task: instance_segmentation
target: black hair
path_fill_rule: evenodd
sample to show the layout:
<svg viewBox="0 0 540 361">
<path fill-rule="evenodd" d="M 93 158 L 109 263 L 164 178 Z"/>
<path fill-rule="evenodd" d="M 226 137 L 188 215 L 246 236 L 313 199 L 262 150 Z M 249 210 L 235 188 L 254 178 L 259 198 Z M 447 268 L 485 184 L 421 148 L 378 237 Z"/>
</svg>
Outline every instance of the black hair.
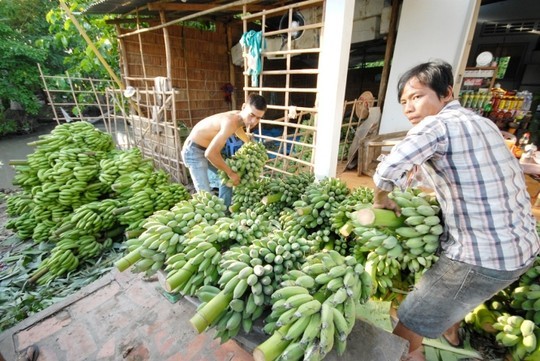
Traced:
<svg viewBox="0 0 540 361">
<path fill-rule="evenodd" d="M 420 83 L 432 89 L 440 97 L 446 97 L 449 91 L 449 87 L 453 87 L 453 76 L 451 64 L 441 60 L 433 61 L 420 64 L 410 69 L 400 77 L 397 88 L 398 90 L 398 101 L 400 101 L 403 90 L 407 82 L 412 78 L 417 78 Z"/>
<path fill-rule="evenodd" d="M 266 111 L 267 107 L 267 103 L 264 97 L 258 94 L 254 93 L 250 93 L 248 96 L 247 102 L 250 106 L 254 106 L 257 109 L 262 111 Z"/>
</svg>

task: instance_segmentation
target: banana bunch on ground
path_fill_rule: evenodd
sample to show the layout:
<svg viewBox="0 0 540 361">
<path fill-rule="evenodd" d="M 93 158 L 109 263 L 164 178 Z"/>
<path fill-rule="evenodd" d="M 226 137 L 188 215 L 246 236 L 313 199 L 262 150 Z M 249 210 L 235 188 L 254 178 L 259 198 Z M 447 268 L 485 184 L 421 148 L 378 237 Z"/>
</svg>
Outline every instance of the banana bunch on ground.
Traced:
<svg viewBox="0 0 540 361">
<path fill-rule="evenodd" d="M 537 334 L 539 334 L 538 328 L 533 321 L 524 318 L 516 315 L 512 315 L 505 313 L 497 318 L 497 322 L 493 323 L 493 328 L 498 331 L 495 338 L 500 343 L 506 347 L 511 348 L 511 352 L 515 360 L 522 360 L 528 355 L 538 351 Z"/>
<path fill-rule="evenodd" d="M 76 231 L 70 233 L 70 236 L 64 237 L 57 242 L 51 251 L 49 256 L 42 261 L 29 280 L 29 283 L 36 283 L 43 285 L 57 278 L 65 275 L 77 269 L 81 263 L 89 259 L 94 258 L 101 254 L 104 250 L 112 247 L 112 238 L 108 237 L 100 240 L 92 235 L 81 233 Z"/>
<path fill-rule="evenodd" d="M 10 219 L 6 224 L 6 228 L 12 230 L 17 233 L 17 236 L 22 239 L 28 239 L 32 237 L 35 228 L 38 224 L 32 212 L 22 214 L 16 218 Z"/>
<path fill-rule="evenodd" d="M 504 312 L 501 310 L 494 310 L 489 308 L 487 303 L 483 303 L 478 305 L 475 309 L 467 314 L 464 320 L 466 324 L 473 326 L 477 330 L 493 334 L 498 331 L 492 327 L 497 322 L 497 318 L 501 316 Z"/>
<path fill-rule="evenodd" d="M 149 276 L 162 268 L 166 259 L 184 250 L 184 236 L 199 223 L 212 224 L 225 216 L 226 207 L 222 199 L 208 192 L 198 192 L 190 199 L 179 202 L 169 210 L 160 210 L 155 212 L 142 223 L 143 232 L 135 240 L 131 238 L 129 242 L 131 246 L 127 254 L 114 263 L 120 272 L 134 265 L 134 272 L 145 272 Z"/>
<path fill-rule="evenodd" d="M 511 301 L 510 305 L 512 308 L 525 316 L 525 318 L 532 320 L 535 324 L 540 325 L 540 284 L 536 283 L 531 284 L 519 286 L 514 289 L 511 294 Z"/>
<path fill-rule="evenodd" d="M 350 222 L 349 214 L 365 204 L 372 204 L 374 194 L 373 189 L 366 187 L 358 187 L 351 192 L 333 211 L 330 218 L 332 229 L 345 237 L 349 236 L 352 230 L 345 231 L 344 226 Z"/>
<path fill-rule="evenodd" d="M 341 180 L 333 177 L 329 177 L 310 184 L 302 195 L 300 200 L 295 201 L 293 205 L 299 216 L 298 222 L 302 225 L 309 229 L 314 228 L 320 225 L 325 224 L 330 225 L 330 218 L 334 210 L 338 208 L 340 203 L 349 195 L 350 191 L 346 184 Z"/>
<path fill-rule="evenodd" d="M 281 287 L 272 294 L 272 311 L 266 319 L 265 330 L 273 335 L 254 350 L 254 360 L 321 360 L 334 348 L 340 356 L 345 351 L 347 337 L 352 330 L 356 321 L 356 304 L 365 302 L 371 295 L 371 280 L 369 274 L 364 271 L 364 267 L 352 256 L 343 257 L 333 250 L 316 253 L 308 257 L 300 269 L 290 271 L 282 282 Z"/>
<path fill-rule="evenodd" d="M 221 291 L 219 295 L 230 300 L 215 307 L 213 300 L 202 306 L 191 320 L 199 333 L 209 327 L 216 327 L 216 336 L 223 342 L 234 336 L 241 330 L 247 332 L 251 330 L 253 322 L 261 316 L 266 306 L 270 304 L 270 297 L 277 288 L 282 277 L 291 270 L 297 268 L 303 260 L 308 247 L 304 240 L 296 238 L 285 232 L 277 230 L 258 240 L 254 240 L 250 246 L 235 246 L 224 252 L 220 263 L 221 273 L 218 284 Z"/>
<path fill-rule="evenodd" d="M 65 232 L 74 229 L 78 230 L 83 234 L 97 234 L 103 231 L 109 230 L 116 227 L 118 219 L 114 212 L 118 207 L 120 202 L 114 199 L 107 198 L 101 201 L 97 201 L 84 204 L 74 210 L 72 214 L 68 217 L 52 233 L 53 239 L 63 238 Z"/>
<path fill-rule="evenodd" d="M 46 284 L 55 279 L 63 275 L 73 271 L 79 266 L 79 259 L 71 249 L 56 249 L 43 261 L 41 262 L 36 270 L 28 281 L 30 284 L 35 283 L 42 285 Z"/>
<path fill-rule="evenodd" d="M 312 173 L 304 172 L 306 173 L 301 173 L 286 175 L 280 178 L 273 178 L 267 188 L 269 193 L 262 200 L 263 204 L 268 205 L 278 202 L 285 203 L 286 206 L 292 206 L 293 203 L 300 199 L 309 185 L 313 183 L 315 179 Z"/>
<path fill-rule="evenodd" d="M 127 150 L 114 150 L 108 153 L 108 156 L 100 161 L 99 165 L 100 167 L 99 180 L 103 183 L 109 186 L 112 186 L 120 175 L 127 174 L 140 170 L 144 173 L 149 173 L 153 170 L 151 160 L 143 158 L 140 149 L 136 148 L 132 148 Z"/>
<path fill-rule="evenodd" d="M 170 292 L 180 292 L 186 295 L 194 295 L 200 286 L 205 285 L 217 285 L 220 270 L 221 252 L 223 249 L 227 249 L 233 244 L 239 243 L 239 239 L 245 241 L 244 233 L 238 220 L 226 217 L 221 217 L 214 224 L 202 223 L 195 226 L 187 233 L 185 238 L 182 242 L 183 248 L 182 252 L 177 253 L 169 257 L 166 261 L 166 266 L 165 271 L 167 271 L 166 290 Z"/>
<path fill-rule="evenodd" d="M 234 172 L 238 174 L 240 178 L 240 182 L 239 186 L 256 181 L 262 174 L 264 166 L 268 158 L 265 146 L 261 142 L 250 142 L 244 143 L 232 157 L 225 160 L 227 164 L 232 170 Z M 230 180 L 224 171 L 219 170 L 218 174 L 222 181 L 226 184 L 230 182 Z"/>
</svg>

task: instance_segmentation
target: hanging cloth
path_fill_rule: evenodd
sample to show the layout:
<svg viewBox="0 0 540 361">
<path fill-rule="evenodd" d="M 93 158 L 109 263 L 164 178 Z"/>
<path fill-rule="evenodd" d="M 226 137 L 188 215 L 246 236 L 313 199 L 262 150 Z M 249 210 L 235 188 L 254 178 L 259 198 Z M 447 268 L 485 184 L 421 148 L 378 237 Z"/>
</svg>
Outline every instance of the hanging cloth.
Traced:
<svg viewBox="0 0 540 361">
<path fill-rule="evenodd" d="M 262 35 L 262 31 L 257 32 L 253 30 L 250 30 L 242 35 L 240 42 L 244 53 L 247 58 L 247 74 L 252 76 L 251 77 L 252 86 L 258 86 L 258 77 L 262 70 L 262 60 L 261 53 L 265 46 Z"/>
</svg>

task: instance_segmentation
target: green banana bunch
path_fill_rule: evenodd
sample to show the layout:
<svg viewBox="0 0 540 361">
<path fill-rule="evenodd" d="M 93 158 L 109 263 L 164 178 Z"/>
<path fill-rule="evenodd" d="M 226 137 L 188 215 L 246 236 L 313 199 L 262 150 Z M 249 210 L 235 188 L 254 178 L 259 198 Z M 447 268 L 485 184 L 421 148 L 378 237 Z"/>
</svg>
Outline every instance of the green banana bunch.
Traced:
<svg viewBox="0 0 540 361">
<path fill-rule="evenodd" d="M 277 202 L 285 203 L 285 206 L 290 207 L 295 202 L 300 199 L 309 185 L 313 183 L 315 179 L 313 173 L 303 172 L 304 173 L 288 174 L 284 175 L 280 178 L 272 178 L 267 188 L 269 193 L 264 197 L 262 201 L 266 206 Z"/>
<path fill-rule="evenodd" d="M 238 222 L 231 218 L 223 217 L 218 219 L 216 223 L 212 224 L 202 223 L 195 226 L 187 233 L 183 243 L 183 251 L 170 256 L 166 261 L 167 281 L 167 287 L 170 292 L 175 292 L 179 291 L 188 295 L 194 295 L 199 287 L 203 285 L 217 285 L 219 276 L 221 256 L 220 250 L 228 248 L 232 244 L 237 244 L 237 237 L 242 237 L 238 229 Z"/>
<path fill-rule="evenodd" d="M 540 286 L 537 282 L 532 284 L 519 286 L 514 289 L 511 294 L 511 301 L 510 306 L 515 310 L 525 315 L 526 318 L 532 320 L 535 324 L 540 325 Z M 536 266 L 528 270 L 530 274 L 537 271 L 533 270 Z"/>
<path fill-rule="evenodd" d="M 58 277 L 75 270 L 79 265 L 79 259 L 75 254 L 72 249 L 68 248 L 62 249 L 58 248 L 52 250 L 50 255 L 45 260 L 40 263 L 38 267 L 29 280 L 29 283 L 37 283 L 41 285 L 47 284 Z"/>
<path fill-rule="evenodd" d="M 489 333 L 495 333 L 498 331 L 492 327 L 497 321 L 498 317 L 499 317 L 504 313 L 488 308 L 487 303 L 483 303 L 478 305 L 475 309 L 466 315 L 465 320 L 464 318 L 465 323 L 472 325 L 477 330 Z"/>
<path fill-rule="evenodd" d="M 139 247 L 130 250 L 128 254 L 116 261 L 115 265 L 120 272 L 134 265 L 134 272 L 144 272 L 149 275 L 154 274 L 165 264 L 165 260 L 178 253 L 182 253 L 185 247 L 185 235 L 193 229 L 193 234 L 199 229 L 194 227 L 200 223 L 213 224 L 219 219 L 224 217 L 226 208 L 222 199 L 208 192 L 198 192 L 189 200 L 180 201 L 169 210 L 160 210 L 155 212 L 142 223 L 143 232 L 138 237 Z"/>
<path fill-rule="evenodd" d="M 371 295 L 371 280 L 369 275 L 353 256 L 342 257 L 338 252 L 331 250 L 316 253 L 307 257 L 305 262 L 299 270 L 292 270 L 284 277 L 280 287 L 272 295 L 272 311 L 265 321 L 264 332 L 280 335 L 280 340 L 285 343 L 282 352 L 277 359 L 300 359 L 308 360 L 323 359 L 333 348 L 341 356 L 345 350 L 347 338 L 354 326 L 356 319 L 356 304 L 367 301 Z M 257 352 L 267 355 L 271 348 L 277 348 L 273 336 L 256 348 Z"/>
<path fill-rule="evenodd" d="M 374 194 L 373 189 L 366 187 L 358 187 L 351 192 L 349 196 L 344 199 L 333 211 L 330 217 L 331 224 L 334 231 L 341 231 L 346 224 L 350 222 L 349 214 L 363 205 L 372 203 Z M 342 233 L 343 236 L 348 237 L 350 233 L 350 229 L 349 232 Z"/>
<path fill-rule="evenodd" d="M 240 178 L 240 182 L 239 186 L 254 182 L 262 175 L 265 163 L 268 159 L 265 146 L 259 142 L 247 142 L 249 143 L 244 143 L 232 157 L 225 160 L 227 164 L 232 170 L 234 172 L 238 174 Z M 230 182 L 230 180 L 225 172 L 219 170 L 218 174 L 222 181 L 226 184 Z"/>
<path fill-rule="evenodd" d="M 256 207 L 261 201 L 264 196 L 269 182 L 267 178 L 260 178 L 249 183 L 245 183 L 236 187 L 232 197 L 232 204 L 230 208 L 231 213 L 243 212 L 247 210 Z"/>
<path fill-rule="evenodd" d="M 493 323 L 493 328 L 499 332 L 496 335 L 495 339 L 504 346 L 512 349 L 512 353 L 516 359 L 522 360 L 528 354 L 530 354 L 536 351 L 538 346 L 537 337 L 538 328 L 533 321 L 524 318 L 520 316 L 505 313 L 497 318 L 497 322 Z"/>
<path fill-rule="evenodd" d="M 298 222 L 305 227 L 309 229 L 315 228 L 323 224 L 331 225 L 330 218 L 333 212 L 345 198 L 349 195 L 350 191 L 346 184 L 337 178 L 328 177 L 318 182 L 315 182 L 309 185 L 306 189 L 300 200 L 296 201 L 292 204 L 299 216 Z"/>
</svg>

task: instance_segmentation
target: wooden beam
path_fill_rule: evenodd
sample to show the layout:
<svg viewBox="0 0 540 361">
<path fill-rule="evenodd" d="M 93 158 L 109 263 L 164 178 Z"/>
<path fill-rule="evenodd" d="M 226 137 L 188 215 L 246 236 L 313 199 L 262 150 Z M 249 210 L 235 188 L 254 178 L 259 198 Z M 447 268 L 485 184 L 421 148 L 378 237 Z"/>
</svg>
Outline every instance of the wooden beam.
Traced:
<svg viewBox="0 0 540 361">
<path fill-rule="evenodd" d="M 258 1 L 259 0 L 239 0 L 232 3 L 212 8 L 211 9 L 202 11 L 179 18 L 160 25 L 142 29 L 138 29 L 129 33 L 118 35 L 118 37 L 123 37 L 132 36 L 141 33 L 157 30 L 162 28 L 180 23 L 180 22 L 199 18 L 204 15 L 228 9 L 232 7 L 242 5 L 246 5 L 250 3 Z"/>
<path fill-rule="evenodd" d="M 205 4 L 193 4 L 171 3 L 152 3 L 148 5 L 148 10 L 153 11 L 178 11 L 189 12 L 198 11 L 196 12 L 210 10 L 216 7 L 213 3 Z M 268 6 L 254 5 L 249 5 L 248 11 L 262 11 L 268 8 Z M 226 9 L 228 11 L 235 11 L 242 12 L 242 6 L 233 6 Z"/>
<path fill-rule="evenodd" d="M 399 11 L 401 0 L 392 0 L 392 5 L 390 22 L 389 27 L 388 35 L 386 43 L 386 48 L 384 60 L 384 64 L 381 76 L 381 81 L 378 96 L 378 105 L 382 110 L 384 105 L 384 101 L 388 84 L 388 80 L 390 71 L 390 65 L 392 60 L 395 43 L 396 34 L 397 30 L 397 23 Z"/>
</svg>

